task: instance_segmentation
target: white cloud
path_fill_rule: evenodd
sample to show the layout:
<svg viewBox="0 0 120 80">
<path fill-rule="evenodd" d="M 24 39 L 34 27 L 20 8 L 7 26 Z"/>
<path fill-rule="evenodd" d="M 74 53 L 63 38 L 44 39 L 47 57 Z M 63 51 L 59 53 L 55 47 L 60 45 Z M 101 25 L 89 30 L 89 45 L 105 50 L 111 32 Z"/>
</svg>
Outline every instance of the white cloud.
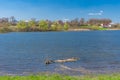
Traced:
<svg viewBox="0 0 120 80">
<path fill-rule="evenodd" d="M 102 13 L 88 13 L 88 15 L 92 16 L 97 15 L 102 15 Z"/>
<path fill-rule="evenodd" d="M 99 11 L 102 13 L 103 13 L 103 10 Z"/>
<path fill-rule="evenodd" d="M 102 10 L 96 13 L 94 13 L 92 12 L 88 13 L 88 15 L 93 16 L 99 16 L 103 15 L 103 11 Z"/>
</svg>

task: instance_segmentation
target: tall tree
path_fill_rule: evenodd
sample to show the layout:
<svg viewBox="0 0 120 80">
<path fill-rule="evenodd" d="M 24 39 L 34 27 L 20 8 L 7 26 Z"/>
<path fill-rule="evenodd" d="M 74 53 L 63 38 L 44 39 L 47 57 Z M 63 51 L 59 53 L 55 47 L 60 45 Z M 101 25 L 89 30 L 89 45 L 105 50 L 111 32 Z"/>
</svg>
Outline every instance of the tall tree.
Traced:
<svg viewBox="0 0 120 80">
<path fill-rule="evenodd" d="M 79 25 L 79 20 L 80 19 L 76 18 L 72 20 L 71 19 L 70 25 L 73 27 L 78 27 Z"/>
<path fill-rule="evenodd" d="M 90 19 L 89 21 L 88 19 L 88 24 L 93 25 L 97 25 L 98 26 L 102 24 L 107 25 L 111 23 L 113 21 L 109 19 Z"/>
<path fill-rule="evenodd" d="M 39 28 L 38 26 L 39 30 L 46 31 L 47 31 L 49 26 L 47 21 L 43 20 L 40 20 L 39 23 Z"/>
<path fill-rule="evenodd" d="M 29 28 L 33 31 L 35 31 L 36 27 L 36 21 L 34 20 L 30 20 L 28 23 Z"/>
<path fill-rule="evenodd" d="M 68 30 L 69 26 L 67 22 L 65 22 L 64 26 L 64 30 Z"/>
<path fill-rule="evenodd" d="M 11 16 L 9 19 L 10 24 L 12 25 L 16 25 L 17 21 L 14 16 Z"/>
<path fill-rule="evenodd" d="M 26 22 L 24 21 L 19 21 L 17 24 L 18 31 L 28 31 L 29 28 Z"/>
<path fill-rule="evenodd" d="M 80 20 L 80 25 L 85 25 L 85 20 L 86 19 L 82 18 Z"/>
</svg>

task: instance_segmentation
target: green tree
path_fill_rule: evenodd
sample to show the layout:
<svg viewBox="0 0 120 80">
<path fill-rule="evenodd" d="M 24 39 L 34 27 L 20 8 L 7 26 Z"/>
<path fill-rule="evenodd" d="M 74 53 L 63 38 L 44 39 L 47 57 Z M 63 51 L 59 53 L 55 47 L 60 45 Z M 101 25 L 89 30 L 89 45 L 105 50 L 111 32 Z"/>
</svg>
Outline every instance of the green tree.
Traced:
<svg viewBox="0 0 120 80">
<path fill-rule="evenodd" d="M 51 26 L 51 30 L 55 31 L 59 31 L 64 29 L 63 28 L 64 25 L 58 21 L 54 21 Z"/>
<path fill-rule="evenodd" d="M 53 31 L 57 31 L 57 22 L 55 20 L 51 25 L 51 30 Z"/>
<path fill-rule="evenodd" d="M 46 31 L 49 29 L 48 26 L 49 28 L 48 23 L 48 22 L 44 20 L 40 20 L 42 21 L 39 21 L 39 28 L 38 26 L 39 30 Z"/>
<path fill-rule="evenodd" d="M 68 30 L 69 27 L 68 23 L 65 23 L 64 26 L 64 30 Z"/>
<path fill-rule="evenodd" d="M 29 27 L 28 26 L 26 22 L 24 21 L 20 21 L 17 23 L 17 27 L 18 31 L 27 31 Z"/>
<path fill-rule="evenodd" d="M 36 21 L 32 20 L 31 19 L 28 23 L 29 28 L 33 31 L 36 29 Z"/>
</svg>

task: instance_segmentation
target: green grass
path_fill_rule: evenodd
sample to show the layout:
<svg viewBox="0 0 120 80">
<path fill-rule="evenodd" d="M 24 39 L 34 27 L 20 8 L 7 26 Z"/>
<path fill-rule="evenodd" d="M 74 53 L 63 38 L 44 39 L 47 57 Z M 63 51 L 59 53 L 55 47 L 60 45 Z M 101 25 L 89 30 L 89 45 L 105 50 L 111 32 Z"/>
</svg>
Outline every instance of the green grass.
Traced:
<svg viewBox="0 0 120 80">
<path fill-rule="evenodd" d="M 0 80 L 80 80 L 78 78 L 69 76 L 55 75 L 56 74 L 52 75 L 38 75 L 24 76 L 0 76 Z"/>
<path fill-rule="evenodd" d="M 120 74 L 113 74 L 111 75 L 98 75 L 94 76 L 96 75 L 83 76 L 78 79 L 81 80 L 120 80 Z"/>
<path fill-rule="evenodd" d="M 109 30 L 106 28 L 102 28 L 102 27 L 97 30 Z"/>
<path fill-rule="evenodd" d="M 23 76 L 0 76 L 0 80 L 120 80 L 120 74 L 105 75 L 94 75 L 80 76 L 68 76 L 56 74 L 51 74 L 53 75 L 37 75 Z"/>
</svg>

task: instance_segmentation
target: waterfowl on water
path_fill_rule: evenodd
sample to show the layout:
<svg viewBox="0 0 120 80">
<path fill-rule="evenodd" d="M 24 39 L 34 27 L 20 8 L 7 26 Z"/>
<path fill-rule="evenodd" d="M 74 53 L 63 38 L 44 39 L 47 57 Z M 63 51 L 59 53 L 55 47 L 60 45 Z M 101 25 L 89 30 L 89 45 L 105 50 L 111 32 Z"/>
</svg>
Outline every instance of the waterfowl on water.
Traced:
<svg viewBox="0 0 120 80">
<path fill-rule="evenodd" d="M 47 60 L 46 59 L 45 64 L 50 64 L 55 62 L 52 60 Z"/>
</svg>

